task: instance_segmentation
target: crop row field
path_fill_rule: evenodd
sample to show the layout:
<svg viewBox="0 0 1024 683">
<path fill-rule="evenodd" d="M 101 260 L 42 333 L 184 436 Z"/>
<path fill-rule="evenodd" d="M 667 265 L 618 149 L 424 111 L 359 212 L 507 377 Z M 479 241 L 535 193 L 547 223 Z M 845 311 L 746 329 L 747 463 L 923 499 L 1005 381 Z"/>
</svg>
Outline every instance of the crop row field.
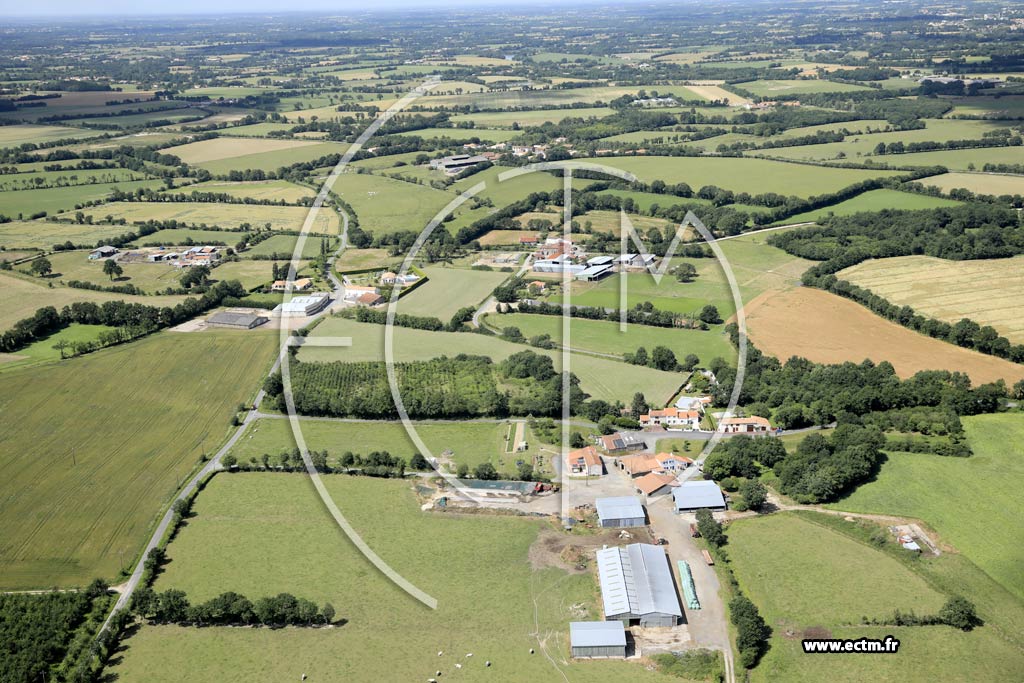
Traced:
<svg viewBox="0 0 1024 683">
<path fill-rule="evenodd" d="M 580 354 L 571 354 L 571 371 L 579 377 L 584 391 L 599 399 L 627 403 L 637 391 L 644 393 L 652 404 L 665 403 L 677 392 L 686 376 L 682 374 L 629 365 L 620 361 Z M 393 345 L 395 361 L 429 360 L 441 356 L 452 357 L 461 354 L 488 356 L 497 362 L 515 353 L 528 349 L 552 357 L 557 372 L 561 363 L 561 352 L 534 348 L 472 333 L 433 332 L 418 329 L 395 327 Z M 311 337 L 351 337 L 352 345 L 346 348 L 306 347 L 299 352 L 299 361 L 384 361 L 384 325 L 361 323 L 338 317 L 333 317 L 326 320 L 311 333 Z"/>
<path fill-rule="evenodd" d="M 232 170 L 244 171 L 248 169 L 269 171 L 296 163 L 309 161 L 332 154 L 342 154 L 348 146 L 343 143 L 289 140 L 221 137 L 168 148 L 163 153 L 179 156 L 185 162 L 205 169 L 216 175 L 225 175 Z"/>
<path fill-rule="evenodd" d="M 929 177 L 921 181 L 925 186 L 934 186 L 947 193 L 955 189 L 964 189 L 979 194 L 1000 196 L 1005 195 L 1024 195 L 1024 177 L 1017 175 L 1009 175 L 986 173 L 947 173 Z"/>
<path fill-rule="evenodd" d="M 0 586 L 7 590 L 83 585 L 97 575 L 111 579 L 136 556 L 159 510 L 205 452 L 210 452 L 229 431 L 229 420 L 239 402 L 249 399 L 273 357 L 278 335 L 261 332 L 242 334 L 232 331 L 185 334 L 166 332 L 126 345 L 113 347 L 80 358 L 0 373 L 0 407 L 6 424 L 0 435 L 0 462 L 7 474 L 0 486 L 4 503 L 0 516 L 5 532 L 0 543 Z M 53 429 L 54 415 L 60 415 L 61 430 Z"/>
<path fill-rule="evenodd" d="M 909 305 L 920 313 L 952 323 L 967 317 L 982 325 L 990 325 L 1014 343 L 1024 343 L 1024 302 L 1019 294 L 1024 290 L 1024 257 L 1001 259 L 951 261 L 927 256 L 906 256 L 886 259 L 869 260 L 840 272 L 836 276 L 868 289 L 898 305 Z"/>
<path fill-rule="evenodd" d="M 180 223 L 197 227 L 214 226 L 231 229 L 247 224 L 261 228 L 269 224 L 271 229 L 286 230 L 300 230 L 310 210 L 305 207 L 194 202 L 112 202 L 81 210 L 87 215 L 93 216 L 94 220 L 125 219 L 129 224 L 151 220 L 162 221 L 176 220 Z M 338 234 L 340 223 L 339 215 L 330 209 L 318 211 L 312 232 L 327 234 Z"/>
<path fill-rule="evenodd" d="M 968 633 L 945 626 L 857 626 L 862 618 L 891 619 L 894 610 L 920 615 L 935 614 L 950 594 L 980 585 L 997 596 L 999 592 L 978 570 L 950 556 L 922 559 L 914 568 L 888 554 L 815 521 L 815 517 L 785 513 L 733 522 L 729 528 L 729 553 L 738 584 L 758 608 L 772 630 L 769 650 L 750 675 L 751 681 L 829 681 L 852 683 L 866 680 L 906 682 L 996 680 L 1011 679 L 1024 668 L 1024 658 L 1017 635 L 1007 637 L 1020 622 L 1022 611 L 1020 604 L 982 611 L 987 624 Z M 889 635 L 901 641 L 897 654 L 812 656 L 804 653 L 800 641 L 805 638 L 883 639 Z M 969 597 L 988 608 L 988 596 L 969 591 Z"/>
<path fill-rule="evenodd" d="M 222 474 L 215 478 L 194 504 L 195 515 L 168 549 L 170 561 L 155 585 L 156 590 L 180 589 L 199 602 L 229 589 L 252 597 L 287 592 L 335 607 L 339 621 L 333 628 L 304 629 L 196 628 L 145 626 L 125 642 L 126 652 L 111 672 L 125 680 L 163 681 L 216 678 L 287 679 L 304 675 L 317 682 L 378 679 L 384 666 L 390 680 L 427 680 L 438 670 L 461 681 L 560 680 L 608 683 L 621 680 L 654 681 L 664 677 L 635 664 L 621 661 L 582 662 L 569 660 L 567 622 L 576 618 L 599 618 L 594 580 L 589 572 L 568 573 L 559 560 L 530 561 L 544 523 L 520 517 L 423 513 L 408 482 L 336 475 L 323 477 L 327 490 L 354 528 L 391 568 L 437 600 L 436 610 L 421 604 L 373 568 L 339 530 L 316 497 L 307 477 L 301 474 Z"/>
<path fill-rule="evenodd" d="M 928 337 L 883 319 L 857 303 L 818 289 L 798 288 L 779 293 L 769 293 L 747 304 L 748 334 L 760 351 L 784 359 L 797 355 L 821 363 L 861 362 L 867 358 L 875 362 L 890 361 L 900 377 L 908 377 L 921 370 L 945 370 L 967 373 L 976 384 L 1004 379 L 1010 385 L 1024 378 L 1024 366 Z"/>
</svg>

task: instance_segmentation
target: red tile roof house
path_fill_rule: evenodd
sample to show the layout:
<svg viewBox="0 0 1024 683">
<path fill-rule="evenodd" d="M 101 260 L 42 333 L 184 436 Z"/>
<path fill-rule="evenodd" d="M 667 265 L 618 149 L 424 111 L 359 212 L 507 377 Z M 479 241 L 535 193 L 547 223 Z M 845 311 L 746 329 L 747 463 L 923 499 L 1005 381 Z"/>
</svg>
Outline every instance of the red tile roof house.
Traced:
<svg viewBox="0 0 1024 683">
<path fill-rule="evenodd" d="M 639 421 L 642 426 L 656 424 L 664 426 L 668 429 L 685 430 L 699 430 L 702 413 L 696 410 L 683 410 L 673 407 L 658 410 L 652 410 L 640 416 Z"/>
<path fill-rule="evenodd" d="M 757 416 L 749 417 L 736 417 L 724 418 L 718 422 L 718 431 L 728 434 L 741 433 L 764 434 L 769 433 L 772 429 L 770 422 L 765 418 Z"/>
<path fill-rule="evenodd" d="M 519 244 L 529 244 L 534 245 L 538 243 L 539 239 L 537 236 L 519 236 Z"/>
<path fill-rule="evenodd" d="M 568 470 L 569 476 L 600 476 L 604 474 L 604 468 L 602 458 L 596 449 L 592 445 L 587 447 L 571 451 L 566 456 Z"/>
<path fill-rule="evenodd" d="M 648 499 L 668 493 L 679 483 L 676 480 L 675 475 L 662 473 L 651 473 L 643 476 L 633 482 L 635 487 L 638 492 L 644 494 Z"/>
</svg>

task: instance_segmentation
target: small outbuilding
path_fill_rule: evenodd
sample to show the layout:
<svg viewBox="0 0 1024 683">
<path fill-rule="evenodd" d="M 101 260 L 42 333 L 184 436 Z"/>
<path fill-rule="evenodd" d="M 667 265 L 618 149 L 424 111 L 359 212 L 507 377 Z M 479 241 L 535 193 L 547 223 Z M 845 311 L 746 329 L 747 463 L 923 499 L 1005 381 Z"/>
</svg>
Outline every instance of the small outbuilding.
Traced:
<svg viewBox="0 0 1024 683">
<path fill-rule="evenodd" d="M 620 621 L 595 621 L 591 622 L 570 622 L 570 633 L 571 655 L 575 658 L 624 658 L 626 654 L 626 638 L 624 624 Z"/>
<path fill-rule="evenodd" d="M 599 525 L 604 528 L 613 528 L 624 527 L 628 528 L 645 526 L 646 520 L 645 511 L 639 498 L 635 496 L 614 497 L 596 498 L 595 505 L 599 520 Z"/>
<path fill-rule="evenodd" d="M 691 512 L 699 509 L 726 510 L 726 501 L 720 488 L 714 481 L 703 480 L 701 481 L 688 481 L 675 488 L 672 493 L 676 512 Z"/>
<path fill-rule="evenodd" d="M 93 250 L 89 253 L 88 258 L 90 260 L 97 260 L 109 258 L 118 253 L 118 249 L 111 246 L 104 245 Z"/>
</svg>

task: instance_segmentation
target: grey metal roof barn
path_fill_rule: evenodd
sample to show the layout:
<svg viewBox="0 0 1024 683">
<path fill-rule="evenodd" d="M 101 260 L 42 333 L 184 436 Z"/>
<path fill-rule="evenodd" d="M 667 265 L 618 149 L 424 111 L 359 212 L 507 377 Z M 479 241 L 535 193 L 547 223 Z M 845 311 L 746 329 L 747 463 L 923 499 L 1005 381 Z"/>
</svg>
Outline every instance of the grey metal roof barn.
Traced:
<svg viewBox="0 0 1024 683">
<path fill-rule="evenodd" d="M 240 313 L 227 311 L 223 311 L 215 314 L 206 320 L 210 326 L 250 329 L 268 322 L 268 317 L 246 313 Z"/>
<path fill-rule="evenodd" d="M 601 527 L 609 528 L 618 527 L 635 527 L 644 526 L 646 522 L 644 509 L 639 498 L 635 496 L 615 497 L 597 498 L 595 504 Z"/>
<path fill-rule="evenodd" d="M 626 651 L 626 641 L 625 628 L 621 621 L 594 621 L 590 622 L 570 622 L 570 638 L 572 657 L 625 657 Z"/>
<path fill-rule="evenodd" d="M 726 503 L 721 490 L 714 481 L 703 480 L 701 481 L 688 481 L 675 488 L 672 493 L 677 512 L 706 508 L 711 509 L 726 509 Z"/>
<path fill-rule="evenodd" d="M 641 626 L 675 626 L 682 614 L 674 584 L 671 569 L 664 551 L 656 545 L 638 543 L 622 547 L 605 548 L 597 551 L 597 563 L 606 620 L 619 620 L 625 622 L 637 620 Z"/>
</svg>

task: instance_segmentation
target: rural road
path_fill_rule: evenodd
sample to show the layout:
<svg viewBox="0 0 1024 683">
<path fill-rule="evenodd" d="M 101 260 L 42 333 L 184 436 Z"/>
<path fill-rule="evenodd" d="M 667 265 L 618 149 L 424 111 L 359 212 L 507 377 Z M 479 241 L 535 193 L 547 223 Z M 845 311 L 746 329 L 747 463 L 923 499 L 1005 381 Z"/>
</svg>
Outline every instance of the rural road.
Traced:
<svg viewBox="0 0 1024 683">
<path fill-rule="evenodd" d="M 492 293 L 477 309 L 472 318 L 472 326 L 478 329 L 481 325 L 481 316 L 495 309 L 497 303 Z M 521 277 L 530 267 L 532 260 L 532 254 L 527 254 L 526 258 L 521 268 L 513 277 Z"/>
</svg>

